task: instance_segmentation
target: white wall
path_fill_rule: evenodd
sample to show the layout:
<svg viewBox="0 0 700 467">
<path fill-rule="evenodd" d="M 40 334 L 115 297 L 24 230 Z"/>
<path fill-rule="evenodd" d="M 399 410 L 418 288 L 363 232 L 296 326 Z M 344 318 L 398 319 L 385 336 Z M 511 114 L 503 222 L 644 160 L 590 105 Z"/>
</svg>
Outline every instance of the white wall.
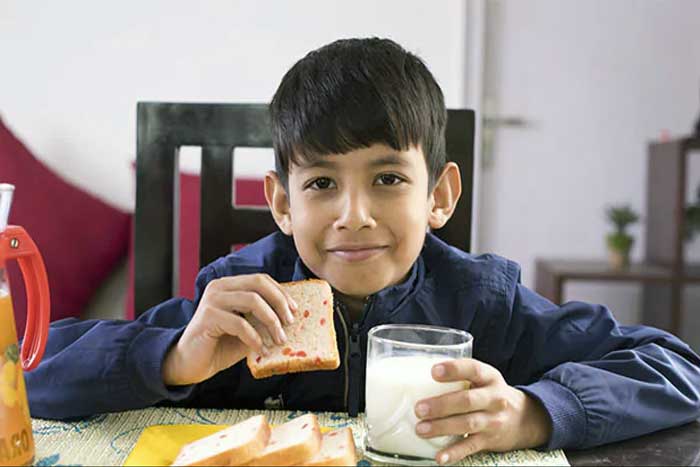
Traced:
<svg viewBox="0 0 700 467">
<path fill-rule="evenodd" d="M 133 186 L 130 164 L 135 156 L 135 105 L 138 100 L 264 102 L 270 99 L 283 73 L 308 51 L 341 37 L 377 35 L 391 37 L 423 57 L 441 84 L 449 106 L 462 106 L 476 97 L 466 98 L 467 7 L 463 0 L 361 0 L 350 2 L 320 0 L 210 1 L 93 2 L 85 0 L 28 2 L 0 0 L 0 116 L 43 161 L 69 180 L 123 209 L 133 209 Z M 499 130 L 497 168 L 484 173 L 478 250 L 499 252 L 522 263 L 525 284 L 533 285 L 535 256 L 604 257 L 603 235 L 609 228 L 601 214 L 605 203 L 625 200 L 644 211 L 647 142 L 666 128 L 673 134 L 686 134 L 699 109 L 700 61 L 700 1 L 511 0 L 489 2 L 487 88 L 497 96 L 498 113 L 523 115 L 535 123 L 527 130 Z M 566 297 L 608 303 L 624 321 L 635 322 L 639 298 L 636 286 L 571 285 Z M 644 231 L 636 229 L 641 236 L 633 254 L 638 259 L 643 251 Z M 514 176 L 526 181 L 517 186 L 504 183 L 502 176 Z M 700 240 L 692 245 L 691 254 L 700 259 Z M 689 297 L 689 306 L 699 303 L 698 293 Z M 700 181 L 700 166 L 696 165 L 694 179 Z M 185 165 L 196 165 L 190 157 Z"/>
<path fill-rule="evenodd" d="M 646 145 L 665 129 L 673 136 L 688 134 L 700 110 L 700 2 L 690 0 L 660 1 L 557 0 L 489 1 L 486 89 L 495 99 L 498 114 L 523 116 L 530 121 L 530 127 L 497 131 L 495 165 L 484 173 L 479 239 L 484 250 L 494 250 L 522 263 L 524 283 L 534 285 L 534 261 L 536 257 L 606 258 L 604 236 L 611 228 L 604 217 L 604 206 L 613 203 L 630 203 L 644 215 L 646 207 Z M 639 286 L 574 283 L 566 289 L 566 299 L 580 299 L 608 304 L 623 322 L 638 322 Z M 631 231 L 639 235 L 632 257 L 641 260 L 645 243 L 645 231 L 639 225 Z M 700 301 L 697 294 L 688 298 L 686 305 L 697 310 Z M 700 181 L 700 165 L 694 166 L 693 187 Z M 692 244 L 690 255 L 697 257 L 700 241 Z"/>
<path fill-rule="evenodd" d="M 0 73 L 0 116 L 39 157 L 69 180 L 123 209 L 133 209 L 133 185 L 130 164 L 135 157 L 135 107 L 138 100 L 209 102 L 269 102 L 284 72 L 307 52 L 339 38 L 372 35 L 392 38 L 424 59 L 443 88 L 448 106 L 464 106 L 464 91 L 466 3 L 459 1 L 428 2 L 421 0 L 363 0 L 348 2 L 298 0 L 196 1 L 97 2 L 85 0 L 23 2 L 0 0 L 0 55 L 3 69 Z"/>
</svg>

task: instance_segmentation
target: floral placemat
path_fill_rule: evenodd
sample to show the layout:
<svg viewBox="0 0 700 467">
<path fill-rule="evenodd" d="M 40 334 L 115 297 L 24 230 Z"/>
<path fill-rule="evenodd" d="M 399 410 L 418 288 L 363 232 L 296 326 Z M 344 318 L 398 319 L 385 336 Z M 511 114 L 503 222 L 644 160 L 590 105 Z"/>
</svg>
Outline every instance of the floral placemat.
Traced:
<svg viewBox="0 0 700 467">
<path fill-rule="evenodd" d="M 36 447 L 35 465 L 51 466 L 56 465 L 122 465 L 136 444 L 144 428 L 155 425 L 189 425 L 193 424 L 220 425 L 234 424 L 264 412 L 271 424 L 281 424 L 304 413 L 301 412 L 202 409 L 151 408 L 142 410 L 99 415 L 75 422 L 58 422 L 33 418 L 33 430 Z M 561 450 L 545 452 L 530 450 L 522 450 L 505 453 L 489 453 L 472 456 L 457 464 L 467 466 L 486 465 L 490 466 L 509 465 L 524 466 L 528 465 L 569 466 L 566 457 Z M 351 426 L 358 448 L 363 447 L 364 427 L 363 417 L 353 418 L 341 413 L 316 413 L 322 426 L 332 428 Z M 363 458 L 357 465 L 371 466 L 370 462 Z"/>
</svg>

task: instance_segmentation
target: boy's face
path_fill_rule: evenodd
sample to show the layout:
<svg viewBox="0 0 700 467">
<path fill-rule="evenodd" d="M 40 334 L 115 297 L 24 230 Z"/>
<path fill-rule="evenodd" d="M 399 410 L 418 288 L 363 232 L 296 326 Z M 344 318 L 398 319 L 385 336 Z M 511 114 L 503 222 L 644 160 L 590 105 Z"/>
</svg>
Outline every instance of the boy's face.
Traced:
<svg viewBox="0 0 700 467">
<path fill-rule="evenodd" d="M 439 198 L 444 189 L 440 189 L 443 178 L 454 179 L 454 171 L 459 175 L 455 165 L 449 163 L 445 170 L 452 172 L 451 176 L 442 175 L 434 190 L 428 196 L 428 174 L 422 150 L 414 147 L 407 151 L 396 151 L 385 145 L 377 144 L 341 155 L 328 155 L 315 162 L 292 166 L 289 173 L 287 194 L 274 172 L 268 173 L 265 183 L 267 199 L 277 222 L 283 232 L 293 236 L 297 250 L 306 266 L 318 277 L 328 281 L 332 286 L 343 294 L 355 297 L 364 297 L 402 281 L 421 251 L 427 227 L 439 228 L 446 222 L 455 206 L 444 207 L 444 200 L 435 198 L 436 190 Z"/>
</svg>

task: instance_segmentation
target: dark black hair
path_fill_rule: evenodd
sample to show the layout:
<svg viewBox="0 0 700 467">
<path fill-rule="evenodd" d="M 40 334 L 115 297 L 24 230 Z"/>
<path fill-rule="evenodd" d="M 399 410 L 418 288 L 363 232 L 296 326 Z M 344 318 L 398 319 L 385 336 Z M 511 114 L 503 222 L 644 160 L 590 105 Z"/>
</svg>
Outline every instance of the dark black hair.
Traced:
<svg viewBox="0 0 700 467">
<path fill-rule="evenodd" d="M 270 113 L 277 174 L 286 188 L 291 164 L 298 164 L 329 154 L 340 154 L 382 142 L 399 152 L 415 145 L 423 149 L 429 176 L 429 189 L 433 187 L 446 161 L 444 133 L 447 117 L 442 91 L 432 75 L 420 58 L 388 39 L 369 38 L 338 40 L 309 53 L 295 64 L 284 76 L 271 102 Z"/>
</svg>

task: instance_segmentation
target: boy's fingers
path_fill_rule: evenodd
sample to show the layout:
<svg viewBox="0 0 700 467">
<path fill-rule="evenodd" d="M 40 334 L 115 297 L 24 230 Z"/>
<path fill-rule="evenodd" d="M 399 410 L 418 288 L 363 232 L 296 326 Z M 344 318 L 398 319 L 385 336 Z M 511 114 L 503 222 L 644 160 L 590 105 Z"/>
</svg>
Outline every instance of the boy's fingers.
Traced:
<svg viewBox="0 0 700 467">
<path fill-rule="evenodd" d="M 474 386 L 484 386 L 500 380 L 502 377 L 499 371 L 491 366 L 474 359 L 464 358 L 444 362 L 437 364 L 432 367 L 432 375 L 435 380 L 439 382 L 462 381 L 469 381 Z"/>
<path fill-rule="evenodd" d="M 290 305 L 291 300 L 279 284 L 267 274 L 251 274 L 253 275 L 234 276 L 217 279 L 217 288 L 223 291 L 233 292 L 234 291 L 250 291 L 258 293 L 271 307 L 283 323 L 290 324 L 293 320 Z"/>
<path fill-rule="evenodd" d="M 452 415 L 484 410 L 488 410 L 493 404 L 493 391 L 488 388 L 478 388 L 451 392 L 438 396 L 418 401 L 415 406 L 415 414 L 419 419 L 428 420 L 446 417 Z"/>
<path fill-rule="evenodd" d="M 296 303 L 286 290 L 277 282 L 269 276 L 266 277 L 274 288 L 275 288 L 281 293 L 283 297 L 278 294 L 270 297 L 271 304 L 275 310 L 284 310 L 283 315 L 280 315 L 281 319 L 283 316 L 285 324 L 292 324 L 294 321 L 294 312 L 298 311 L 298 306 Z"/>
<path fill-rule="evenodd" d="M 240 316 L 223 310 L 211 309 L 207 315 L 211 325 L 216 327 L 219 335 L 227 334 L 238 338 L 247 346 L 260 354 L 267 353 L 263 345 L 262 339 L 258 333 L 248 321 Z"/>
<path fill-rule="evenodd" d="M 278 317 L 268 303 L 257 292 L 243 291 L 219 293 L 216 298 L 226 303 L 224 306 L 218 304 L 219 308 L 227 309 L 239 312 L 252 314 L 266 326 L 275 344 L 282 345 L 287 339 Z"/>
<path fill-rule="evenodd" d="M 480 432 L 484 430 L 488 427 L 490 415 L 486 412 L 481 411 L 467 414 L 460 414 L 435 420 L 419 422 L 416 426 L 416 433 L 423 438 L 430 438 L 438 436 L 471 434 Z"/>
<path fill-rule="evenodd" d="M 440 465 L 451 464 L 456 463 L 468 456 L 472 455 L 485 450 L 486 446 L 485 437 L 481 434 L 477 433 L 457 442 L 438 452 L 435 459 Z"/>
<path fill-rule="evenodd" d="M 247 280 L 251 282 L 251 287 L 261 295 L 274 310 L 282 323 L 291 324 L 294 320 L 292 313 L 290 302 L 290 298 L 282 288 L 277 281 L 267 274 L 254 274 L 256 275 L 247 276 Z"/>
</svg>

